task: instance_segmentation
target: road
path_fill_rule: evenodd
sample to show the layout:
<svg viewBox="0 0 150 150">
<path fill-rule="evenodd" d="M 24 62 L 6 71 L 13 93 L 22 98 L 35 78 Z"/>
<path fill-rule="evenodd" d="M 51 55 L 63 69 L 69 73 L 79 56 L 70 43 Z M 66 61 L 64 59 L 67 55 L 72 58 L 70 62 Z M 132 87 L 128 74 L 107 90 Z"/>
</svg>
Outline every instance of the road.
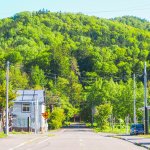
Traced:
<svg viewBox="0 0 150 150">
<path fill-rule="evenodd" d="M 93 133 L 91 129 L 83 128 L 66 128 L 68 129 L 63 129 L 56 132 L 51 132 L 47 134 L 42 135 L 44 134 L 33 135 L 35 134 L 27 135 L 10 135 L 8 138 L 0 139 L 0 150 L 121 150 L 144 150 L 145 148 L 140 147 L 133 144 L 129 142 L 119 139 L 107 136 L 105 134 L 101 134 Z"/>
</svg>

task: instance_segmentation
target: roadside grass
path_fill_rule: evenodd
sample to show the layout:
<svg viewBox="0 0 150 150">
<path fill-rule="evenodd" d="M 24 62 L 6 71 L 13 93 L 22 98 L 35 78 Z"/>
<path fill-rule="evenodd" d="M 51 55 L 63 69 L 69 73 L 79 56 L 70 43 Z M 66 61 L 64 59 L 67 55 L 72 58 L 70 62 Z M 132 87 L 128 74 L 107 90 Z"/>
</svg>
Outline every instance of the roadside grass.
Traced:
<svg viewBox="0 0 150 150">
<path fill-rule="evenodd" d="M 2 132 L 0 132 L 0 138 L 3 138 L 8 136 Z"/>
<path fill-rule="evenodd" d="M 19 132 L 14 130 L 13 131 L 9 133 L 14 134 L 31 134 L 33 132 L 27 132 L 23 131 Z"/>
<path fill-rule="evenodd" d="M 52 137 L 56 135 L 53 134 L 48 134 L 48 137 Z"/>
<path fill-rule="evenodd" d="M 129 134 L 130 130 L 130 126 L 129 125 L 127 130 L 127 126 L 119 124 L 116 124 L 113 128 L 110 126 L 108 126 L 104 129 L 103 130 L 96 126 L 98 125 L 95 123 L 93 123 L 93 128 L 94 132 L 102 132 L 107 133 L 122 134 Z M 86 123 L 86 126 L 90 128 L 92 128 L 92 127 L 91 123 Z"/>
<path fill-rule="evenodd" d="M 111 133 L 117 134 L 129 134 L 129 130 L 128 133 L 127 133 L 127 129 L 125 128 L 110 128 L 109 126 L 109 128 L 102 130 L 99 128 L 94 128 L 94 131 L 97 132 Z"/>
<path fill-rule="evenodd" d="M 48 132 L 56 132 L 61 130 L 61 128 L 57 129 L 48 129 Z"/>
<path fill-rule="evenodd" d="M 147 135 L 137 135 L 140 137 L 146 138 L 150 138 L 150 134 L 145 134 Z"/>
<path fill-rule="evenodd" d="M 91 128 L 92 128 L 92 124 L 90 123 L 86 123 L 86 127 Z M 97 127 L 97 123 L 93 123 L 93 127 L 96 128 Z"/>
</svg>

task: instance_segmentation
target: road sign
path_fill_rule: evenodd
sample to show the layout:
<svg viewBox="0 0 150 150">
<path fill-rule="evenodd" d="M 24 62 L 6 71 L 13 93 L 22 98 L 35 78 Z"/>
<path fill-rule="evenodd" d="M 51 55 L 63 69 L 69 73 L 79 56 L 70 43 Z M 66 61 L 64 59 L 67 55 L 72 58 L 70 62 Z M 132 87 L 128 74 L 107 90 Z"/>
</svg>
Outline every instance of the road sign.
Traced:
<svg viewBox="0 0 150 150">
<path fill-rule="evenodd" d="M 48 119 L 48 112 L 44 112 L 46 113 L 42 113 L 42 116 L 46 119 Z"/>
</svg>

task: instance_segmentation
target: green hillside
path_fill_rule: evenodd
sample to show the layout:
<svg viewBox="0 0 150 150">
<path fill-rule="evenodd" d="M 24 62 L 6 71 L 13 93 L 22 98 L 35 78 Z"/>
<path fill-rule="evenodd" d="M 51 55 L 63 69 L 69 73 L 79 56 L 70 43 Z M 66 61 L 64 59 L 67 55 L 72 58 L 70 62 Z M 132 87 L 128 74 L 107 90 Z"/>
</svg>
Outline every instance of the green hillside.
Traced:
<svg viewBox="0 0 150 150">
<path fill-rule="evenodd" d="M 150 22 L 144 19 L 139 18 L 134 16 L 125 16 L 121 17 L 117 17 L 111 20 L 115 20 L 124 24 L 126 24 L 134 27 L 137 28 L 150 31 Z"/>
<path fill-rule="evenodd" d="M 136 73 L 137 86 L 136 90 L 137 94 L 137 112 L 139 121 L 141 121 L 142 113 L 139 108 L 143 107 L 143 76 L 137 76 L 143 74 L 144 61 L 147 61 L 148 74 L 150 70 L 149 60 L 150 56 L 150 37 L 149 26 L 145 26 L 150 23 L 142 20 L 137 20 L 137 24 L 133 17 L 118 18 L 113 20 L 101 19 L 96 17 L 92 17 L 81 14 L 61 13 L 62 12 L 55 13 L 44 11 L 40 11 L 38 12 L 22 12 L 17 14 L 13 17 L 0 20 L 0 63 L 1 67 L 0 72 L 0 91 L 5 85 L 5 71 L 6 61 L 10 60 L 10 80 L 11 88 L 15 90 L 20 89 L 39 89 L 43 88 L 47 90 L 47 105 L 55 103 L 63 109 L 68 121 L 75 113 L 81 115 L 83 120 L 87 121 L 91 121 L 91 109 L 102 104 L 110 103 L 112 107 L 112 112 L 116 119 L 122 118 L 123 120 L 129 113 L 132 121 L 133 118 L 133 74 Z"/>
</svg>

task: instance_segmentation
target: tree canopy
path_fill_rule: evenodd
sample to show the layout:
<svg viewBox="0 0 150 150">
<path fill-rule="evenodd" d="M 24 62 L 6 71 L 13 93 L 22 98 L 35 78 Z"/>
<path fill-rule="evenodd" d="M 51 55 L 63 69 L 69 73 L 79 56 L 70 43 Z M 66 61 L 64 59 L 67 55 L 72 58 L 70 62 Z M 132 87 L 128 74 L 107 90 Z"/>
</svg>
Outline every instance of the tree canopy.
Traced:
<svg viewBox="0 0 150 150">
<path fill-rule="evenodd" d="M 21 12 L 12 17 L 3 19 L 0 20 L 0 62 L 1 66 L 0 71 L 0 84 L 3 85 L 5 78 L 5 64 L 8 59 L 10 62 L 10 82 L 14 90 L 21 89 L 28 89 L 33 88 L 37 89 L 42 88 L 46 89 L 48 94 L 47 99 L 48 104 L 60 104 L 67 119 L 73 117 L 74 112 L 79 113 L 82 117 L 82 119 L 90 121 L 91 117 L 91 111 L 92 105 L 95 107 L 109 102 L 112 107 L 112 113 L 118 118 L 125 118 L 129 113 L 132 119 L 133 117 L 133 74 L 136 73 L 137 93 L 137 104 L 138 118 L 141 119 L 142 114 L 139 108 L 143 107 L 143 76 L 138 76 L 143 74 L 144 61 L 147 61 L 147 65 L 148 75 L 150 72 L 150 65 L 149 61 L 150 55 L 150 40 L 149 23 L 148 21 L 128 16 L 120 18 L 110 19 L 103 19 L 93 16 L 89 16 L 78 13 L 79 14 L 65 13 L 60 12 L 54 13 L 49 11 L 41 10 L 37 12 Z"/>
</svg>

